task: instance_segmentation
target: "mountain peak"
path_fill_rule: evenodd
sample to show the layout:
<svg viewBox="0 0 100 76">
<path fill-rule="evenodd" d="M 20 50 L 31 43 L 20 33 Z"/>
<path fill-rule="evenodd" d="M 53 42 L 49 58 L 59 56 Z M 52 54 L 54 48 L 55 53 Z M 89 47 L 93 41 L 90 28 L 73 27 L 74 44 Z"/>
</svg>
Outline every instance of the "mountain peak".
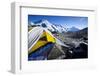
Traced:
<svg viewBox="0 0 100 76">
<path fill-rule="evenodd" d="M 62 25 L 57 25 L 59 24 L 55 25 L 57 24 L 52 24 L 52 23 L 45 19 L 41 19 L 41 20 L 34 22 L 34 25 L 40 26 L 41 27 L 46 28 L 52 32 L 67 32 L 67 29 Z"/>
</svg>

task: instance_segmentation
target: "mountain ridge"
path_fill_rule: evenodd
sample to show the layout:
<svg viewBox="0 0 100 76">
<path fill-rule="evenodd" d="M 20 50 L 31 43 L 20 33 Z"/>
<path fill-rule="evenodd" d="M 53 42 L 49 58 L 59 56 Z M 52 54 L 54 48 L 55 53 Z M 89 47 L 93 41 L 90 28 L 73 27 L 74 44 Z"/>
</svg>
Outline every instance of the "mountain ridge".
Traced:
<svg viewBox="0 0 100 76">
<path fill-rule="evenodd" d="M 79 29 L 74 26 L 70 28 L 68 28 L 68 27 L 64 25 L 64 26 L 60 24 L 56 24 L 52 23 L 45 19 L 42 19 L 34 22 L 30 22 L 30 26 L 34 26 L 32 27 L 37 26 L 39 26 L 45 28 L 46 28 L 52 32 L 60 32 L 58 33 L 67 32 L 75 32 L 81 30 Z"/>
</svg>

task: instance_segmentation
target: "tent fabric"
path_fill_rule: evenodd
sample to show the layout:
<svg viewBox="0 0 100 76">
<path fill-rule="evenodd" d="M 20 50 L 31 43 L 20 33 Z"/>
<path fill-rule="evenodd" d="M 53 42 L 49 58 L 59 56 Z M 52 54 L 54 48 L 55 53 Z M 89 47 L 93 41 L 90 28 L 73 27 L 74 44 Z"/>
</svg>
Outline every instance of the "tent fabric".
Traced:
<svg viewBox="0 0 100 76">
<path fill-rule="evenodd" d="M 50 33 L 45 32 L 46 36 L 48 42 L 56 42 L 54 37 L 49 34 Z"/>
<path fill-rule="evenodd" d="M 63 55 L 64 53 L 64 52 L 58 45 L 66 47 L 69 47 L 67 46 L 61 41 L 55 37 L 53 35 L 50 31 L 45 28 L 41 27 L 35 27 L 29 31 L 28 34 L 28 51 L 29 57 L 28 55 L 30 61 L 31 60 L 36 60 L 41 59 L 39 60 L 43 59 L 43 60 L 48 57 L 48 53 L 52 52 L 50 51 L 53 47 L 55 44 L 56 46 Z M 46 39 L 45 41 L 45 39 L 41 40 L 44 36 Z M 32 53 L 33 52 L 35 53 Z"/>
<path fill-rule="evenodd" d="M 44 31 L 43 32 L 40 38 L 34 46 L 30 49 L 29 53 L 30 53 L 43 46 L 50 42 L 54 43 L 55 42 L 55 38 L 53 37 L 48 33 Z M 45 39 L 41 40 L 41 39 L 45 37 Z"/>
<path fill-rule="evenodd" d="M 30 53 L 28 56 L 28 60 L 43 60 L 47 59 L 48 56 L 54 45 L 54 43 L 48 43 L 48 44 L 38 49 L 33 53 Z"/>
<path fill-rule="evenodd" d="M 49 42 L 40 40 L 30 49 L 29 53 L 36 51 L 36 49 L 37 49 L 47 44 Z"/>
<path fill-rule="evenodd" d="M 48 40 L 51 40 L 49 39 L 50 37 L 49 38 L 50 35 L 56 39 L 57 40 L 55 40 L 57 44 L 67 47 L 69 46 L 67 46 L 62 42 L 58 39 L 54 37 L 51 33 L 51 32 L 44 28 L 40 27 L 34 27 L 30 32 L 29 30 L 28 37 L 28 46 L 29 50 L 33 47 L 40 38 L 43 32 L 43 30 L 50 34 L 48 37 Z"/>
<path fill-rule="evenodd" d="M 28 33 L 28 49 L 30 50 L 36 43 L 40 38 L 42 34 L 43 31 L 44 30 L 39 27 L 36 27 L 34 28 L 30 31 Z"/>
</svg>

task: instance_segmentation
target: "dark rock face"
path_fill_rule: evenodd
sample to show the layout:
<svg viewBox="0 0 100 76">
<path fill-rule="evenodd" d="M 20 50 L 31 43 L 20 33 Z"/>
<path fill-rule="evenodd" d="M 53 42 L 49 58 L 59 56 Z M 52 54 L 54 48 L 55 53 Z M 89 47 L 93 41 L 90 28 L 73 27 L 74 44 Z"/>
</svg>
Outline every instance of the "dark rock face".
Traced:
<svg viewBox="0 0 100 76">
<path fill-rule="evenodd" d="M 73 53 L 72 58 L 88 58 L 88 45 L 84 44 L 85 43 L 80 43 L 80 45 L 76 48 L 74 49 Z"/>
<path fill-rule="evenodd" d="M 80 43 L 78 47 L 74 48 L 76 47 L 70 48 L 66 50 L 66 48 L 62 48 L 65 50 L 67 51 L 64 53 L 66 53 L 66 57 L 63 59 L 77 59 L 84 58 L 88 58 L 88 45 L 84 44 L 85 43 Z"/>
</svg>

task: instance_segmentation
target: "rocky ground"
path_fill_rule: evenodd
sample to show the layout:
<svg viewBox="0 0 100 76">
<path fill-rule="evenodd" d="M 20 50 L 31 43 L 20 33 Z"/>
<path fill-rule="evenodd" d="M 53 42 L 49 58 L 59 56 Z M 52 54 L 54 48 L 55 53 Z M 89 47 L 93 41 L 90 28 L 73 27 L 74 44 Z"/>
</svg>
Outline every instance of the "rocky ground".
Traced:
<svg viewBox="0 0 100 76">
<path fill-rule="evenodd" d="M 62 41 L 68 46 L 70 46 L 68 48 L 62 47 L 62 49 L 65 53 L 65 55 L 61 55 L 61 56 L 57 58 L 59 59 L 70 59 L 83 58 L 88 58 L 88 39 L 87 30 L 88 32 L 87 28 L 80 31 L 76 32 L 74 32 L 60 33 L 56 34 L 56 37 Z"/>
</svg>

